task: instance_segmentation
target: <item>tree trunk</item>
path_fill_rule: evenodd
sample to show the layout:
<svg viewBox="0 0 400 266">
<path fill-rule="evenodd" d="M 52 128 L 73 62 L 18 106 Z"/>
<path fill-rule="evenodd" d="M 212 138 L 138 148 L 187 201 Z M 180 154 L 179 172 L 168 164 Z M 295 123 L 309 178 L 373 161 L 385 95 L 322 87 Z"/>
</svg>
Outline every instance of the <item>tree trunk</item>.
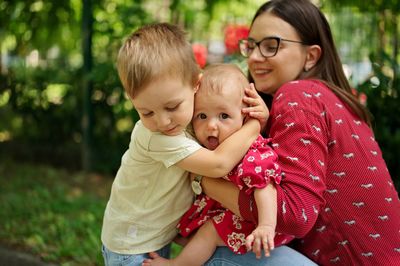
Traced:
<svg viewBox="0 0 400 266">
<path fill-rule="evenodd" d="M 92 65 L 92 36 L 93 28 L 92 5 L 91 0 L 83 0 L 82 27 L 82 41 L 83 63 L 83 78 L 82 82 L 83 88 L 83 105 L 82 128 L 83 133 L 82 154 L 82 164 L 83 170 L 88 171 L 92 170 L 92 149 L 93 113 L 91 100 L 92 88 L 93 87 L 91 75 Z"/>
</svg>

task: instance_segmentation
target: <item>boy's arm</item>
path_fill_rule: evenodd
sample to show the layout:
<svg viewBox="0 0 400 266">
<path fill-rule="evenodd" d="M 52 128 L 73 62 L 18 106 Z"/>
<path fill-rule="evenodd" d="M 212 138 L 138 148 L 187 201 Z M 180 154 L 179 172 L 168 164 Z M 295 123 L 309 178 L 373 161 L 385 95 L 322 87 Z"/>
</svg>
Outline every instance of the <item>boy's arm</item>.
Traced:
<svg viewBox="0 0 400 266">
<path fill-rule="evenodd" d="M 243 125 L 241 129 L 234 133 L 226 139 L 213 151 L 205 148 L 200 149 L 191 155 L 175 164 L 181 168 L 194 173 L 211 177 L 220 177 L 226 175 L 239 163 L 259 134 L 260 130 L 260 124 L 258 120 L 254 119 L 251 119 Z"/>
</svg>

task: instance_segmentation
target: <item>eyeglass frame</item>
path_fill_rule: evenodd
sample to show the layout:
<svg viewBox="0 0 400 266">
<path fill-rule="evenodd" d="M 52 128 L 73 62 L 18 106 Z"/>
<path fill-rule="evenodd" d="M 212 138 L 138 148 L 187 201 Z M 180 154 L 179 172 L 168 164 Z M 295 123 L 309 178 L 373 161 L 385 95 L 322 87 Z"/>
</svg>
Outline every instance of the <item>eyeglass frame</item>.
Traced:
<svg viewBox="0 0 400 266">
<path fill-rule="evenodd" d="M 245 57 L 247 58 L 249 57 L 251 53 L 250 52 L 247 56 L 243 54 L 241 47 L 242 43 L 246 42 L 245 41 L 249 42 L 250 39 L 253 43 L 254 41 L 255 46 L 251 52 L 253 52 L 256 46 L 259 50 L 261 55 L 265 58 L 267 58 L 274 57 L 278 52 L 280 45 L 281 41 L 291 42 L 294 43 L 298 43 L 303 45 L 307 45 L 307 44 L 301 41 L 297 41 L 293 40 L 285 39 L 278 36 L 268 36 L 266 37 L 265 37 L 259 41 L 258 42 L 251 38 L 243 39 L 239 40 L 239 46 L 240 54 Z M 277 41 L 277 47 L 274 54 L 269 56 L 265 56 L 262 52 L 259 45 L 264 41 L 266 40 L 270 40 L 272 39 Z"/>
</svg>

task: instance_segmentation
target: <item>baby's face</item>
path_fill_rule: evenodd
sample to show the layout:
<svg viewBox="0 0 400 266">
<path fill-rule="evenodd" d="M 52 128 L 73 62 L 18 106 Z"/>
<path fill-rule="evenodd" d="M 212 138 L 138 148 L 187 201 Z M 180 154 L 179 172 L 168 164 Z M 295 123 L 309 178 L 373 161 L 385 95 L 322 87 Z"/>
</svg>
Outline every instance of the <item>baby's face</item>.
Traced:
<svg viewBox="0 0 400 266">
<path fill-rule="evenodd" d="M 239 93 L 233 93 L 238 90 L 230 88 L 232 89 L 224 89 L 220 92 L 202 92 L 200 89 L 195 96 L 195 105 L 194 114 L 192 122 L 196 137 L 200 143 L 208 149 L 213 150 L 223 141 L 233 133 L 240 129 L 243 124 L 243 116 L 241 110 L 242 106 L 242 95 Z"/>
<path fill-rule="evenodd" d="M 189 84 L 183 84 L 181 80 L 176 78 L 160 78 L 160 79 L 153 81 L 139 92 L 132 100 L 132 102 L 138 112 L 143 125 L 151 131 L 160 133 L 171 136 L 180 135 L 191 121 L 193 115 L 194 101 L 194 88 Z"/>
</svg>

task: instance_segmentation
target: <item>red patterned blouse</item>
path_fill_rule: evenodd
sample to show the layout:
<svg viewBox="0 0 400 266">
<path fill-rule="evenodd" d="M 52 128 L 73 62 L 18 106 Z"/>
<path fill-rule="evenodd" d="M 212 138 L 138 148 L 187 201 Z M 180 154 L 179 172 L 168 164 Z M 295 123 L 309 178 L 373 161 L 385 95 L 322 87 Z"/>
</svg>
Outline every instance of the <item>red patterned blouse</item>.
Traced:
<svg viewBox="0 0 400 266">
<path fill-rule="evenodd" d="M 292 242 L 293 247 L 320 265 L 400 265 L 400 201 L 378 145 L 371 130 L 366 123 L 362 121 L 322 82 L 315 80 L 303 80 L 288 83 L 281 87 L 274 96 L 268 125 L 269 135 L 272 139 L 274 149 L 279 157 L 279 164 L 283 173 L 282 183 L 278 187 L 278 220 L 277 231 L 289 235 L 294 235 L 297 239 Z M 256 220 L 257 212 L 252 198 L 241 192 L 239 198 L 239 203 L 242 216 L 248 220 Z"/>
</svg>

